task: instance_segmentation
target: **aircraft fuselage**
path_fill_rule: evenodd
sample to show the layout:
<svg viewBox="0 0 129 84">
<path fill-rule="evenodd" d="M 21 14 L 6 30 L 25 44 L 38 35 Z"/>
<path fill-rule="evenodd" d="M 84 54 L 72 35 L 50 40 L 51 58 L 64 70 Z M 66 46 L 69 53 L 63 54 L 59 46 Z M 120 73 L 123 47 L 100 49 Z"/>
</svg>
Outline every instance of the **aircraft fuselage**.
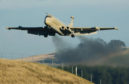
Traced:
<svg viewBox="0 0 129 84">
<path fill-rule="evenodd" d="M 60 21 L 53 16 L 49 15 L 48 14 L 45 18 L 44 24 L 45 23 L 47 27 L 54 29 L 57 33 L 63 36 L 64 35 L 68 35 L 72 33 L 69 31 L 68 27 L 67 27 Z"/>
<path fill-rule="evenodd" d="M 81 35 L 87 35 L 96 33 L 96 31 L 103 30 L 117 30 L 117 28 L 115 27 L 110 27 L 112 28 L 108 27 L 104 28 L 105 27 L 73 27 L 74 19 L 73 15 L 72 17 L 71 15 L 71 21 L 69 25 L 67 25 L 67 26 L 53 16 L 48 14 L 45 18 L 44 23 L 45 23 L 45 27 L 21 27 L 23 26 L 15 27 L 8 27 L 7 29 L 11 30 L 9 29 L 24 30 L 28 30 L 26 31 L 30 34 L 39 35 L 44 35 L 44 37 L 47 37 L 48 35 L 51 36 L 55 36 L 56 33 L 62 36 L 69 36 L 73 37 Z"/>
</svg>

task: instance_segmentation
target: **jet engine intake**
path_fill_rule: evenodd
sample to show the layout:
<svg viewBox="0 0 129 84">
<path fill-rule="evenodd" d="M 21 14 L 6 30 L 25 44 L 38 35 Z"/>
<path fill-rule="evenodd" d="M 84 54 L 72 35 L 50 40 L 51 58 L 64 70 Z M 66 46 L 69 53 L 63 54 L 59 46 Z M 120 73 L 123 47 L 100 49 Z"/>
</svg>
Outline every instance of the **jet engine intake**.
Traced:
<svg viewBox="0 0 129 84">
<path fill-rule="evenodd" d="M 65 30 L 65 27 L 63 26 L 62 25 L 61 30 Z"/>
<path fill-rule="evenodd" d="M 71 28 L 67 27 L 67 31 L 68 30 Z"/>
</svg>

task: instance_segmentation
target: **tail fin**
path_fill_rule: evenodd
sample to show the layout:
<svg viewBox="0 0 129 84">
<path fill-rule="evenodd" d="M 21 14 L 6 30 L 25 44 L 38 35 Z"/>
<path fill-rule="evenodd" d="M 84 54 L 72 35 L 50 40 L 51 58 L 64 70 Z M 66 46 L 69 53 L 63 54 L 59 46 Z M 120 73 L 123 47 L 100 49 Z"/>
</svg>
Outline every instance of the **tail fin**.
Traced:
<svg viewBox="0 0 129 84">
<path fill-rule="evenodd" d="M 73 27 L 74 19 L 74 17 L 73 16 L 69 17 L 72 19 L 69 25 L 67 26 L 72 27 Z"/>
</svg>

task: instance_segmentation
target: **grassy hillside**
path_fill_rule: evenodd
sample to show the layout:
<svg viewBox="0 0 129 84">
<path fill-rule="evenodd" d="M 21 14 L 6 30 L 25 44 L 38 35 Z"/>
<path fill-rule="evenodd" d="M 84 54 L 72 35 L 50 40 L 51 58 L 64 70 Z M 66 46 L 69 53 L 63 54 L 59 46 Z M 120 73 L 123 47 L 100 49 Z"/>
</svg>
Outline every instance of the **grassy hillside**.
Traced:
<svg viewBox="0 0 129 84">
<path fill-rule="evenodd" d="M 63 71 L 53 68 L 52 68 L 48 66 L 35 63 L 31 63 L 27 62 L 19 61 L 10 60 L 0 59 L 0 84 L 93 84 L 87 80 L 84 79 L 76 76 L 67 72 Z"/>
<path fill-rule="evenodd" d="M 129 49 L 126 49 L 118 52 L 114 52 L 107 55 L 103 56 L 102 57 L 98 59 L 94 59 L 88 60 L 83 62 L 83 60 L 81 64 L 91 66 L 101 65 L 116 66 L 121 66 L 128 67 L 129 65 Z M 52 59 L 57 58 L 53 55 L 55 54 L 48 54 L 44 55 L 41 55 L 29 57 L 28 58 L 18 59 L 16 60 L 20 60 L 30 62 L 39 62 L 43 60 L 44 61 L 46 59 Z"/>
<path fill-rule="evenodd" d="M 46 54 L 34 56 L 30 56 L 25 58 L 16 59 L 16 60 L 29 62 L 36 62 L 46 59 L 54 59 L 54 57 L 55 53 L 49 53 L 51 54 Z"/>
</svg>

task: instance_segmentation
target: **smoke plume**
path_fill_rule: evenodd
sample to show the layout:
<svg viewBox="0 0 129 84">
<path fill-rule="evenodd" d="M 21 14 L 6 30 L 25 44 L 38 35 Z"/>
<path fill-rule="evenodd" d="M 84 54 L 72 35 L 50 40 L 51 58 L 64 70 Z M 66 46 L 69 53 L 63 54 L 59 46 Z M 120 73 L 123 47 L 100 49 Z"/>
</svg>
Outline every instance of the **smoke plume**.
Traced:
<svg viewBox="0 0 129 84">
<path fill-rule="evenodd" d="M 77 45 L 78 46 L 74 48 L 68 47 L 71 45 L 67 43 L 62 39 L 58 37 L 54 37 L 52 38 L 55 45 L 57 51 L 55 56 L 57 60 L 61 63 L 71 64 L 75 64 L 86 63 L 90 61 L 97 60 L 103 57 L 108 56 L 108 54 L 109 54 L 122 50 L 124 46 L 125 47 L 126 46 L 124 42 L 120 40 L 112 40 L 108 43 L 104 41 L 105 40 L 99 38 L 95 39 L 82 37 L 78 37 L 78 38 L 80 41 L 81 42 Z"/>
</svg>

